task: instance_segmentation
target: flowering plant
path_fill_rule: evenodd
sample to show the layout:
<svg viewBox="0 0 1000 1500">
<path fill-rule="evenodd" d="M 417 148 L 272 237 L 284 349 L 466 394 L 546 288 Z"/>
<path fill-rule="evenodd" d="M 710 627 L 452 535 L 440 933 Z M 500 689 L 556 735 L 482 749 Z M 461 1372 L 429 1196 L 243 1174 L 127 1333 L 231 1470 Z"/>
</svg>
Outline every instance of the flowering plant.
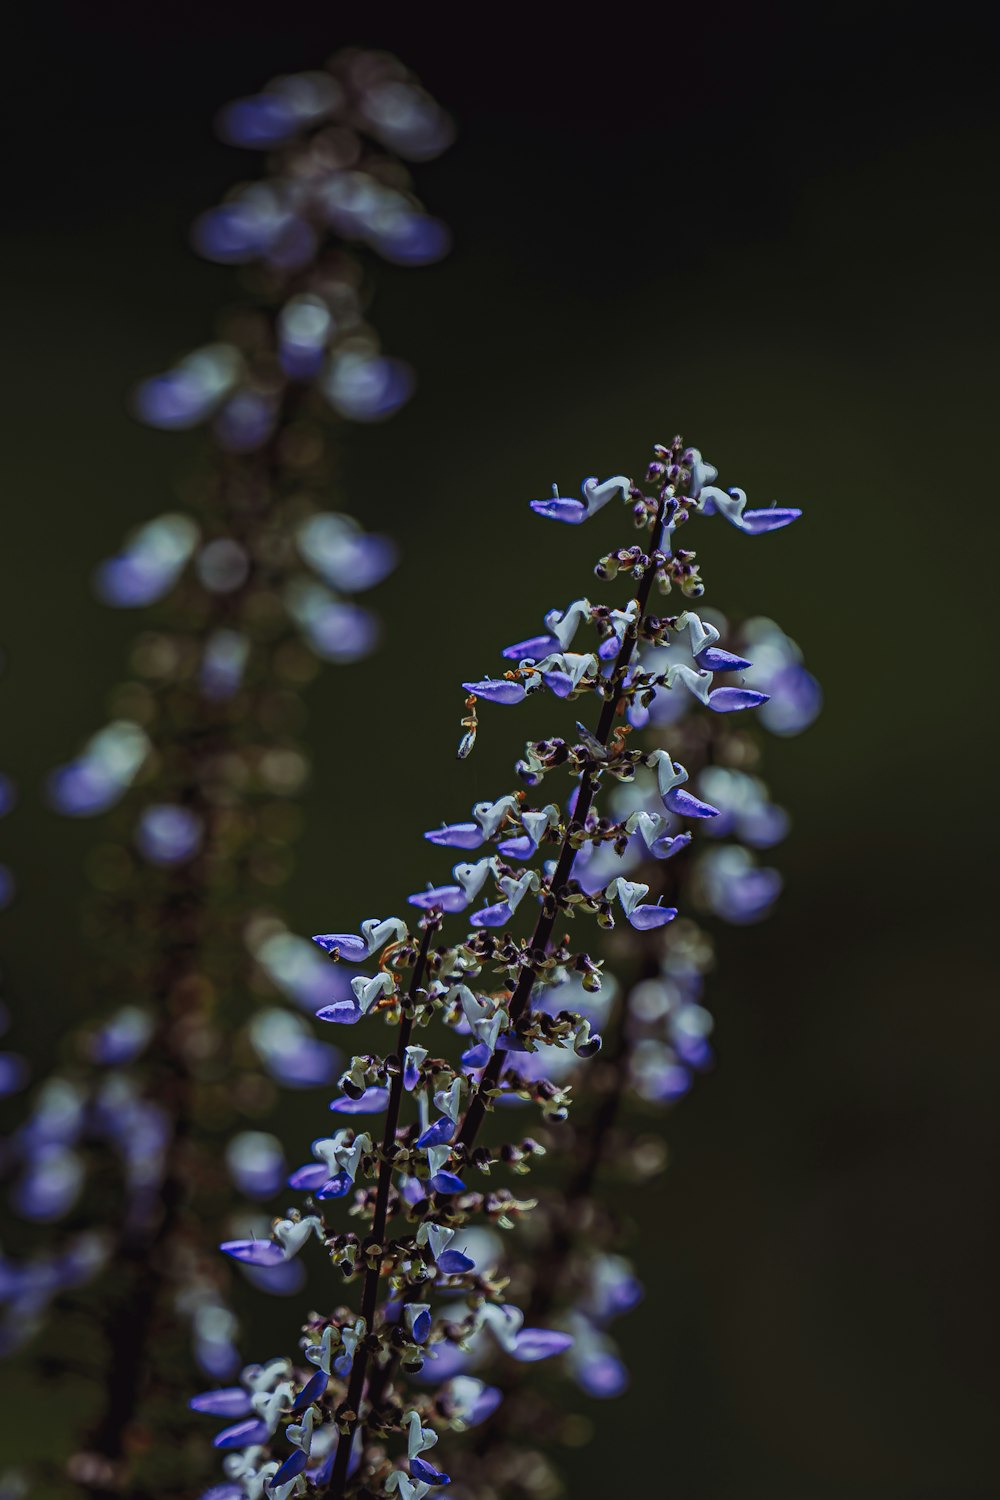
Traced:
<svg viewBox="0 0 1000 1500">
<path fill-rule="evenodd" d="M 585 482 L 582 501 L 559 495 L 532 503 L 537 514 L 575 526 L 621 498 L 631 510 L 641 543 L 609 552 L 597 564 L 598 578 L 635 586 L 616 608 L 582 599 L 545 615 L 545 632 L 508 648 L 504 674 L 466 683 L 461 758 L 472 751 L 481 703 L 511 706 L 543 691 L 572 702 L 597 699 L 594 728 L 578 721 L 569 736 L 530 741 L 515 767 L 522 786 L 427 834 L 429 842 L 464 854 L 449 880 L 411 895 L 415 919 L 367 918 L 358 931 L 318 934 L 314 942 L 339 964 L 353 968 L 349 993 L 317 1013 L 342 1027 L 380 1018 L 394 1033 L 390 1052 L 357 1052 L 329 1108 L 345 1123 L 312 1143 L 312 1159 L 289 1177 L 305 1202 L 274 1222 L 269 1237 L 225 1241 L 228 1257 L 259 1267 L 285 1264 L 317 1239 L 342 1282 L 361 1281 L 360 1309 L 338 1306 L 307 1318 L 298 1359 L 284 1357 L 245 1370 L 239 1385 L 206 1392 L 191 1405 L 228 1419 L 214 1445 L 225 1453 L 226 1482 L 210 1491 L 211 1500 L 364 1492 L 420 1500 L 432 1489 L 461 1478 L 473 1490 L 492 1461 L 502 1466 L 504 1393 L 509 1403 L 520 1383 L 510 1369 L 566 1355 L 585 1388 L 609 1393 L 622 1385 L 603 1325 L 636 1300 L 634 1275 L 600 1233 L 593 1242 L 573 1309 L 562 1309 L 555 1294 L 571 1261 L 622 1094 L 662 1101 L 680 1095 L 693 1069 L 706 1063 L 707 1012 L 697 1002 L 707 961 L 694 927 L 677 918 L 681 880 L 674 872 L 692 864 L 694 832 L 720 819 L 724 828 L 776 832 L 780 818 L 757 785 L 718 779 L 719 805 L 708 800 L 714 770 L 699 750 L 697 790 L 693 772 L 663 740 L 680 739 L 689 704 L 727 722 L 730 716 L 776 703 L 763 684 L 751 680 L 755 663 L 723 641 L 723 626 L 687 608 L 675 616 L 652 614 L 653 589 L 690 600 L 703 594 L 694 553 L 678 544 L 694 515 L 719 515 L 751 536 L 790 524 L 797 509 L 749 510 L 742 491 L 717 489 L 715 470 L 679 440 L 656 449 L 641 486 L 622 476 Z M 710 871 L 697 877 L 704 900 L 741 920 L 760 916 L 775 893 L 772 881 Z M 525 1174 L 570 1135 L 575 1162 L 571 1191 L 520 1197 L 502 1179 Z M 574 784 L 563 806 L 535 790 L 553 773 L 567 772 Z M 757 675 L 775 680 L 795 649 L 783 637 Z M 595 1107 L 581 1128 L 571 1125 L 588 1094 L 588 1074 L 604 1072 Z M 581 947 L 571 934 L 577 919 L 593 918 L 601 948 Z M 605 951 L 633 970 L 634 983 L 618 983 L 607 973 Z M 441 1445 L 445 1435 L 484 1424 L 484 1441 Z M 540 1119 L 532 1136 L 506 1122 L 531 1106 Z M 691 747 L 716 743 L 714 733 L 690 732 Z M 329 1214 L 337 1199 L 356 1228 Z M 506 1231 L 511 1248 L 500 1255 L 495 1230 Z M 476 1373 L 503 1362 L 495 1383 Z M 801 699 L 810 697 L 806 680 L 796 682 Z"/>
</svg>

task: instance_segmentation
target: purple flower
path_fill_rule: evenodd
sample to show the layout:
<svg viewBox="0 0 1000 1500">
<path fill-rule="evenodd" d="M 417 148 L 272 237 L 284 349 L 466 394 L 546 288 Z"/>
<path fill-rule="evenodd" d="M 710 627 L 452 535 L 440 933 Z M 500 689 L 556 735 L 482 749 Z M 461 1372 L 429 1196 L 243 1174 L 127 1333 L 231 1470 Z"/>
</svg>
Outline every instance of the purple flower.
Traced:
<svg viewBox="0 0 1000 1500">
<path fill-rule="evenodd" d="M 389 1093 L 388 1088 L 372 1086 L 366 1089 L 360 1097 L 355 1099 L 345 1095 L 332 1101 L 329 1106 L 330 1110 L 343 1114 L 354 1115 L 383 1113 L 388 1105 Z"/>
<path fill-rule="evenodd" d="M 456 1175 L 450 1172 L 442 1170 L 433 1175 L 429 1180 L 429 1185 L 434 1192 L 444 1196 L 452 1195 L 465 1191 L 465 1183 Z"/>
<path fill-rule="evenodd" d="M 439 829 L 428 831 L 423 835 L 427 840 L 439 846 L 454 847 L 470 850 L 480 847 L 484 840 L 483 831 L 477 823 L 458 823 L 460 824 L 444 825 Z"/>
<path fill-rule="evenodd" d="M 372 422 L 384 420 L 407 402 L 413 392 L 414 380 L 410 367 L 401 361 L 382 356 L 362 354 L 343 354 L 336 359 L 324 384 L 324 392 L 331 405 L 340 415 L 355 421 Z"/>
<path fill-rule="evenodd" d="M 664 805 L 671 811 L 682 817 L 696 819 L 711 818 L 718 815 L 718 810 L 679 787 L 675 787 L 662 798 Z"/>
<path fill-rule="evenodd" d="M 313 568 L 334 588 L 347 592 L 358 592 L 372 587 L 384 579 L 395 568 L 398 558 L 397 547 L 386 537 L 364 534 L 351 518 L 329 513 L 314 515 L 298 529 L 296 536 L 300 551 Z"/>
<path fill-rule="evenodd" d="M 574 1372 L 577 1381 L 586 1393 L 598 1399 L 609 1399 L 619 1396 L 627 1389 L 629 1382 L 628 1372 L 620 1358 L 608 1351 L 596 1351 L 588 1357 L 577 1362 Z"/>
<path fill-rule="evenodd" d="M 219 1248 L 224 1253 L 238 1261 L 257 1266 L 274 1266 L 285 1260 L 286 1252 L 282 1246 L 270 1240 L 236 1240 L 222 1243 Z"/>
<path fill-rule="evenodd" d="M 248 1416 L 253 1409 L 250 1394 L 244 1387 L 238 1386 L 209 1391 L 191 1398 L 188 1406 L 198 1412 L 230 1418 Z"/>
<path fill-rule="evenodd" d="M 526 690 L 522 682 L 505 679 L 484 679 L 477 682 L 464 682 L 462 685 L 465 691 L 489 702 L 504 705 L 512 705 L 522 702 L 526 696 Z"/>
<path fill-rule="evenodd" d="M 470 918 L 470 924 L 475 927 L 499 927 L 505 925 L 511 918 L 513 914 L 508 903 L 504 901 L 490 905 L 475 912 Z"/>
<path fill-rule="evenodd" d="M 623 476 L 618 476 L 599 484 L 596 478 L 587 479 L 583 485 L 583 501 L 568 499 L 559 495 L 558 486 L 554 485 L 552 498 L 530 501 L 531 509 L 543 517 L 575 525 L 580 524 L 598 511 L 617 493 L 627 499 L 631 490 L 631 482 Z"/>
<path fill-rule="evenodd" d="M 234 393 L 215 418 L 214 433 L 221 447 L 229 452 L 240 453 L 252 452 L 263 446 L 274 430 L 277 412 L 273 399 L 256 390 L 244 389 Z"/>
<path fill-rule="evenodd" d="M 310 939 L 325 952 L 337 955 L 342 960 L 349 963 L 361 963 L 368 955 L 368 944 L 364 938 L 351 934 L 317 934 Z"/>
<path fill-rule="evenodd" d="M 291 1413 L 297 1415 L 304 1411 L 310 1404 L 320 1400 L 326 1390 L 329 1378 L 324 1370 L 319 1369 L 308 1380 L 292 1404 Z"/>
<path fill-rule="evenodd" d="M 772 508 L 744 511 L 742 519 L 742 529 L 752 535 L 782 528 L 800 517 L 802 513 L 801 509 L 784 507 L 770 507 Z"/>
<path fill-rule="evenodd" d="M 320 1187 L 329 1179 L 329 1170 L 325 1163 L 321 1162 L 307 1163 L 294 1171 L 288 1178 L 288 1186 L 294 1190 L 311 1192 Z"/>
<path fill-rule="evenodd" d="M 447 254 L 451 246 L 451 233 L 444 223 L 425 214 L 404 212 L 392 217 L 387 228 L 377 237 L 377 248 L 385 260 L 398 264 L 415 266 L 433 263 Z"/>
<path fill-rule="evenodd" d="M 753 665 L 749 660 L 722 649 L 710 646 L 699 652 L 694 659 L 700 669 L 715 672 L 737 671 L 748 668 Z"/>
<path fill-rule="evenodd" d="M 271 1433 L 267 1423 L 254 1418 L 233 1425 L 220 1431 L 213 1440 L 213 1447 L 222 1450 L 231 1450 L 247 1447 L 256 1443 L 264 1443 L 269 1440 Z"/>
<path fill-rule="evenodd" d="M 504 649 L 502 653 L 504 658 L 520 663 L 525 660 L 539 660 L 559 650 L 559 643 L 555 636 L 547 633 L 527 638 Z"/>
<path fill-rule="evenodd" d="M 455 913 L 464 910 L 469 903 L 469 899 L 460 885 L 449 885 L 437 887 L 430 887 L 425 891 L 416 893 L 408 897 L 409 903 L 427 910 L 438 908 L 446 912 Z"/>
<path fill-rule="evenodd" d="M 237 381 L 240 368 L 240 356 L 232 346 L 217 343 L 189 354 L 174 370 L 150 378 L 141 383 L 135 392 L 134 407 L 137 416 L 149 425 L 166 430 L 184 430 L 198 425 L 212 414 Z"/>
<path fill-rule="evenodd" d="M 574 1341 L 571 1335 L 560 1331 L 537 1328 L 523 1328 L 515 1335 L 510 1352 L 514 1358 L 522 1362 L 537 1362 L 562 1353 L 571 1347 Z"/>
<path fill-rule="evenodd" d="M 710 692 L 708 696 L 708 707 L 716 712 L 726 713 L 758 706 L 767 702 L 769 695 L 749 689 L 734 687 L 721 687 Z"/>
<path fill-rule="evenodd" d="M 455 1122 L 446 1115 L 442 1115 L 422 1132 L 417 1138 L 416 1145 L 422 1149 L 443 1145 L 451 1141 L 455 1133 L 456 1127 Z"/>
<path fill-rule="evenodd" d="M 274 93 L 265 92 L 236 100 L 226 106 L 219 112 L 216 122 L 218 134 L 228 144 L 253 149 L 268 149 L 286 142 L 299 128 L 299 120 L 289 101 Z"/>
<path fill-rule="evenodd" d="M 297 1449 L 285 1459 L 270 1481 L 271 1490 L 291 1481 L 306 1468 L 307 1456 L 301 1449 Z"/>
<path fill-rule="evenodd" d="M 641 904 L 636 906 L 628 916 L 629 923 L 636 929 L 641 931 L 650 930 L 666 925 L 677 916 L 677 909 L 655 905 L 645 905 Z"/>
<path fill-rule="evenodd" d="M 198 851 L 203 837 L 203 824 L 201 818 L 188 808 L 174 804 L 158 804 L 147 807 L 141 814 L 136 831 L 136 844 L 142 854 L 154 865 L 171 866 L 186 862 Z"/>
<path fill-rule="evenodd" d="M 409 1468 L 412 1477 L 433 1487 L 451 1484 L 450 1476 L 434 1468 L 418 1456 L 409 1458 Z"/>
<path fill-rule="evenodd" d="M 315 1192 L 315 1198 L 323 1200 L 344 1197 L 353 1188 L 353 1180 L 347 1172 L 342 1171 L 337 1173 L 322 1184 Z"/>
<path fill-rule="evenodd" d="M 441 1271 L 446 1275 L 461 1275 L 475 1268 L 475 1262 L 464 1254 L 456 1250 L 446 1249 L 436 1257 L 436 1263 Z"/>
<path fill-rule="evenodd" d="M 323 1007 L 316 1012 L 316 1018 L 324 1022 L 353 1025 L 362 1019 L 364 1013 L 356 1000 L 337 1000 L 331 1005 Z"/>
<path fill-rule="evenodd" d="M 226 1148 L 226 1162 L 234 1184 L 250 1198 L 267 1199 L 279 1191 L 285 1179 L 284 1157 L 281 1143 L 272 1135 L 257 1131 L 243 1131 L 231 1139 Z"/>
</svg>

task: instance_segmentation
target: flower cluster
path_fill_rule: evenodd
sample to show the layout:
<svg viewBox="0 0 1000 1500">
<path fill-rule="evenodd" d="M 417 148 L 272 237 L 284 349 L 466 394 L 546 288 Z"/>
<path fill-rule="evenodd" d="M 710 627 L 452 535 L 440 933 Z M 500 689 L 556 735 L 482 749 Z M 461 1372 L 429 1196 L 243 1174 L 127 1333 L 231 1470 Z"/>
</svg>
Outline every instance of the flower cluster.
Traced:
<svg viewBox="0 0 1000 1500">
<path fill-rule="evenodd" d="M 71 818 L 108 817 L 88 870 L 95 888 L 87 916 L 98 1004 L 68 1046 L 69 1058 L 32 1098 L 2 1157 L 17 1215 L 44 1225 L 60 1221 L 72 1235 L 107 1225 L 103 1255 L 113 1269 L 78 1305 L 107 1329 L 114 1348 L 107 1409 L 74 1465 L 74 1477 L 94 1494 L 120 1485 L 142 1373 L 181 1320 L 190 1324 L 196 1358 L 208 1378 L 226 1378 L 240 1365 L 224 1275 L 207 1250 L 244 1193 L 243 1220 L 251 1227 L 287 1175 L 280 1143 L 259 1125 L 275 1104 L 275 1089 L 328 1086 L 343 1059 L 286 1000 L 308 1015 L 343 995 L 346 983 L 273 910 L 274 893 L 288 877 L 300 818 L 293 804 L 310 771 L 301 741 L 302 693 L 324 663 L 353 663 L 378 644 L 378 618 L 357 600 L 395 568 L 397 550 L 387 537 L 369 533 L 337 506 L 336 438 L 345 423 L 382 421 L 400 407 L 414 387 L 409 367 L 384 355 L 366 316 L 369 251 L 395 264 L 420 266 L 446 253 L 449 234 L 416 200 L 403 159 L 423 161 L 449 144 L 451 123 L 405 68 L 388 55 L 353 51 L 336 56 L 325 70 L 280 78 L 222 111 L 218 124 L 224 140 L 265 154 L 264 176 L 236 188 L 194 225 L 193 243 L 202 256 L 240 269 L 248 295 L 205 344 L 138 386 L 132 406 L 140 421 L 167 432 L 205 427 L 204 462 L 185 488 L 186 506 L 142 523 L 94 575 L 97 596 L 117 609 L 152 609 L 132 648 L 128 678 L 114 693 L 112 719 L 48 779 L 51 803 Z M 39 1319 L 23 1316 L 35 1286 L 72 1292 L 81 1283 L 81 1255 L 46 1253 L 0 1276 L 8 1341 L 30 1333 Z M 289 1291 L 287 1272 L 253 1277 L 265 1289 Z M 158 1376 L 167 1381 L 178 1360 L 167 1350 Z M 259 999 L 247 1018 L 247 989 Z"/>
<path fill-rule="evenodd" d="M 706 979 L 714 961 L 711 935 L 689 915 L 623 942 L 610 938 L 616 981 L 605 981 L 600 997 L 592 997 L 592 1021 L 599 1022 L 605 1041 L 600 1058 L 584 1072 L 584 1065 L 567 1053 L 535 1054 L 530 1063 L 549 1078 L 573 1084 L 579 1104 L 567 1123 L 542 1130 L 549 1178 L 566 1184 L 561 1192 L 541 1192 L 528 1239 L 500 1259 L 499 1268 L 530 1320 L 554 1323 L 572 1335 L 573 1345 L 560 1367 L 589 1398 L 607 1399 L 623 1393 L 629 1376 L 611 1326 L 642 1299 L 643 1288 L 625 1253 L 629 1232 L 601 1189 L 607 1177 L 635 1187 L 664 1170 L 665 1155 L 659 1135 L 638 1133 L 634 1122 L 672 1105 L 688 1093 L 697 1075 L 711 1067 L 713 1019 L 706 1003 Z M 788 832 L 788 815 L 772 802 L 760 776 L 760 728 L 785 736 L 807 728 L 821 705 L 817 682 L 802 664 L 798 649 L 771 620 L 753 619 L 734 629 L 718 613 L 702 610 L 732 655 L 755 660 L 740 670 L 742 685 L 770 694 L 754 713 L 724 716 L 707 711 L 694 695 L 661 685 L 648 703 L 627 711 L 634 731 L 629 744 L 641 743 L 654 755 L 668 744 L 687 769 L 697 797 L 715 815 L 700 818 L 698 841 L 662 857 L 682 834 L 676 825 L 665 827 L 658 783 L 649 778 L 612 789 L 610 805 L 628 840 L 606 846 L 585 865 L 581 879 L 595 890 L 614 875 L 647 884 L 659 900 L 740 925 L 759 920 L 771 907 L 781 884 L 777 871 L 754 864 L 754 851 L 771 848 Z M 472 1455 L 460 1449 L 455 1475 L 473 1486 L 512 1496 L 551 1494 L 554 1479 L 547 1453 L 565 1431 L 566 1441 L 579 1441 L 558 1403 L 509 1364 L 492 1374 L 501 1395 Z M 645 667 L 666 654 L 659 646 L 638 653 Z M 593 1001 L 608 996 L 597 1014 Z"/>
<path fill-rule="evenodd" d="M 689 766 L 677 758 L 671 733 L 645 727 L 662 713 L 673 728 L 695 708 L 720 724 L 771 702 L 766 688 L 748 683 L 752 660 L 723 642 L 724 629 L 686 607 L 676 616 L 651 612 L 653 588 L 691 600 L 703 592 L 693 553 L 679 545 L 679 531 L 693 516 L 719 514 L 749 535 L 779 528 L 800 514 L 790 509 L 748 510 L 742 493 L 714 488 L 715 471 L 678 439 L 655 450 L 643 487 L 622 476 L 584 483 L 582 502 L 555 495 L 532 506 L 542 516 L 577 525 L 617 497 L 630 508 L 642 542 L 602 557 L 597 576 L 630 578 L 635 593 L 615 608 L 581 599 L 545 615 L 544 632 L 507 649 L 504 673 L 468 682 L 461 758 L 473 749 L 480 702 L 511 706 L 541 691 L 572 702 L 595 698 L 593 728 L 578 720 L 567 735 L 529 742 L 517 764 L 519 789 L 474 804 L 470 815 L 428 831 L 430 844 L 461 854 L 449 876 L 410 896 L 415 916 L 366 919 L 359 931 L 319 934 L 313 941 L 336 962 L 357 966 L 347 995 L 318 1011 L 320 1019 L 348 1027 L 379 1019 L 395 1030 L 390 1052 L 356 1052 L 330 1105 L 339 1127 L 313 1142 L 312 1159 L 290 1174 L 289 1187 L 304 1198 L 273 1224 L 270 1236 L 224 1242 L 227 1256 L 259 1267 L 284 1264 L 318 1241 L 341 1282 L 361 1281 L 360 1307 L 312 1314 L 304 1326 L 300 1356 L 245 1370 L 240 1385 L 194 1397 L 194 1408 L 230 1419 L 215 1438 L 227 1477 L 211 1500 L 354 1492 L 417 1500 L 456 1477 L 475 1483 L 477 1456 L 492 1446 L 446 1441 L 471 1426 L 501 1427 L 519 1367 L 563 1355 L 585 1390 L 602 1395 L 621 1389 L 625 1375 L 605 1328 L 641 1295 L 633 1273 L 602 1231 L 593 1236 L 572 1309 L 557 1307 L 554 1284 L 577 1249 L 576 1230 L 559 1207 L 587 1200 L 622 1094 L 660 1101 L 682 1094 L 691 1069 L 706 1065 L 710 1017 L 699 1001 L 708 958 L 694 925 L 677 914 L 678 870 L 713 820 L 740 832 L 775 824 L 763 790 L 709 800 L 705 761 Z M 572 1180 L 565 1195 L 519 1193 L 516 1181 L 565 1145 L 567 1130 L 573 1142 Z M 593 918 L 602 949 L 582 948 L 572 935 L 577 918 Z M 568 773 L 573 786 L 562 805 L 539 789 L 552 774 Z M 581 1128 L 574 1123 L 590 1092 L 598 1101 Z M 605 973 L 606 953 L 621 964 L 621 978 Z"/>
</svg>

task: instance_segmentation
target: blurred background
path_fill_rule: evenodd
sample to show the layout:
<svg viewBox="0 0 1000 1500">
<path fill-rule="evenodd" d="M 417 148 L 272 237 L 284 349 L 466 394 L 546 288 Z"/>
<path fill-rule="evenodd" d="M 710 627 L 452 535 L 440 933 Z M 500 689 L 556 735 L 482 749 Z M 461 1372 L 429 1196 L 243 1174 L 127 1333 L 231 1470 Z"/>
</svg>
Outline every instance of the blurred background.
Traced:
<svg viewBox="0 0 1000 1500">
<path fill-rule="evenodd" d="M 498 646 L 538 629 L 543 611 L 586 590 L 600 541 L 531 520 L 526 500 L 591 475 L 641 469 L 651 443 L 681 432 L 757 503 L 802 504 L 806 518 L 790 531 L 751 542 L 719 524 L 698 531 L 709 602 L 736 615 L 771 614 L 798 640 L 827 693 L 824 715 L 803 739 L 769 746 L 766 773 L 795 826 L 778 859 L 788 889 L 768 924 L 723 935 L 710 993 L 720 1062 L 668 1119 L 671 1168 L 636 1209 L 647 1304 L 619 1327 L 635 1384 L 615 1407 L 594 1408 L 594 1443 L 568 1461 L 573 1494 L 659 1483 L 692 1500 L 987 1500 L 995 1490 L 998 1007 L 985 897 L 994 861 L 990 641 L 994 622 L 997 153 L 996 36 L 970 9 L 904 5 L 660 7 L 654 22 L 609 12 L 598 22 L 525 13 L 213 4 L 139 8 L 111 2 L 37 10 L 8 43 L 4 134 L 3 337 L 2 766 L 22 787 L 0 851 L 20 887 L 0 934 L 15 1041 L 41 1074 L 81 1002 L 79 917 L 94 827 L 61 821 L 42 804 L 42 778 L 101 723 L 136 621 L 94 602 L 88 576 L 126 529 L 170 506 L 199 440 L 148 432 L 127 415 L 128 389 L 210 335 L 218 308 L 236 295 L 231 271 L 200 262 L 186 245 L 189 221 L 255 164 L 211 135 L 218 105 L 355 41 L 398 53 L 458 120 L 458 144 L 419 173 L 421 198 L 455 229 L 455 253 L 430 271 L 381 270 L 373 316 L 387 348 L 418 367 L 419 395 L 389 426 L 355 430 L 344 458 L 346 508 L 399 540 L 404 563 L 374 600 L 386 623 L 382 651 L 370 663 L 324 672 L 307 698 L 314 773 L 286 909 L 295 930 L 350 929 L 372 911 L 396 910 L 433 869 L 420 831 L 507 787 L 517 728 L 485 711 L 477 754 L 456 764 L 461 681 L 492 670 Z M 44 1393 L 7 1377 L 2 1462 L 17 1460 Z M 314 1134 L 311 1106 L 297 1099 L 291 1133 Z M 266 1312 L 287 1343 L 288 1307 Z"/>
</svg>

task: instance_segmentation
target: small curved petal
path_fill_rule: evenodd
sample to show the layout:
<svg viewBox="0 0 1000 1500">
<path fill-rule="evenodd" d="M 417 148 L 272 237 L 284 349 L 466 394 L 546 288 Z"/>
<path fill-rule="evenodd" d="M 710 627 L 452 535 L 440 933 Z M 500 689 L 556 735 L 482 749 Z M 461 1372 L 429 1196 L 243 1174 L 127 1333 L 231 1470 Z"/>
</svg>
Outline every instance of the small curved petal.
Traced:
<svg viewBox="0 0 1000 1500">
<path fill-rule="evenodd" d="M 446 1249 L 437 1256 L 436 1263 L 441 1271 L 446 1275 L 461 1275 L 475 1268 L 475 1262 L 460 1251 L 450 1249 Z"/>
<path fill-rule="evenodd" d="M 343 1197 L 351 1190 L 353 1183 L 351 1176 L 344 1170 L 325 1181 L 315 1194 L 317 1199 L 323 1200 Z"/>
<path fill-rule="evenodd" d="M 470 924 L 475 927 L 501 927 L 511 918 L 513 914 L 507 902 L 503 901 L 486 907 L 474 913 L 470 918 Z"/>
<path fill-rule="evenodd" d="M 527 833 L 504 841 L 496 846 L 499 853 L 509 860 L 523 860 L 531 857 L 539 846 Z"/>
<path fill-rule="evenodd" d="M 708 647 L 698 653 L 695 659 L 699 668 L 712 672 L 737 671 L 752 667 L 752 662 L 731 652 L 715 647 Z"/>
<path fill-rule="evenodd" d="M 465 1183 L 456 1174 L 443 1170 L 434 1174 L 429 1180 L 429 1185 L 433 1191 L 443 1196 L 447 1196 L 465 1191 Z"/>
<path fill-rule="evenodd" d="M 750 534 L 758 534 L 782 528 L 790 524 L 801 516 L 802 512 L 800 508 L 776 507 L 744 511 L 742 517 L 742 529 Z"/>
<path fill-rule="evenodd" d="M 431 1486 L 443 1486 L 451 1483 L 450 1476 L 441 1471 L 437 1470 L 418 1456 L 409 1459 L 410 1474 L 414 1478 Z"/>
<path fill-rule="evenodd" d="M 629 1382 L 628 1372 L 623 1362 L 613 1353 L 602 1351 L 580 1361 L 574 1371 L 577 1382 L 588 1395 L 598 1399 L 609 1399 L 620 1395 L 627 1389 Z"/>
<path fill-rule="evenodd" d="M 693 818 L 711 818 L 719 815 L 719 810 L 680 787 L 675 787 L 669 791 L 663 799 L 665 806 L 671 811 L 682 817 Z"/>
<path fill-rule="evenodd" d="M 320 1400 L 326 1390 L 329 1376 L 320 1368 L 306 1383 L 302 1390 L 295 1399 L 291 1408 L 291 1415 L 298 1415 L 314 1402 Z"/>
<path fill-rule="evenodd" d="M 222 1243 L 219 1247 L 221 1251 L 234 1259 L 248 1264 L 260 1266 L 274 1266 L 285 1260 L 286 1252 L 282 1246 L 271 1240 L 236 1240 Z"/>
<path fill-rule="evenodd" d="M 560 670 L 556 670 L 543 673 L 543 680 L 550 691 L 560 698 L 567 698 L 574 691 L 574 685 L 570 676 Z"/>
<path fill-rule="evenodd" d="M 253 1409 L 250 1393 L 242 1386 L 219 1389 L 202 1393 L 191 1398 L 188 1404 L 192 1410 L 202 1413 L 231 1418 L 243 1417 L 249 1415 Z"/>
<path fill-rule="evenodd" d="M 274 1488 L 293 1480 L 306 1468 L 307 1456 L 302 1449 L 298 1449 L 288 1456 L 270 1480 L 269 1485 Z"/>
<path fill-rule="evenodd" d="M 363 1011 L 355 1000 L 339 1000 L 328 1006 L 322 1008 L 315 1013 L 317 1019 L 332 1023 L 354 1025 L 363 1017 Z"/>
<path fill-rule="evenodd" d="M 454 1136 L 456 1127 L 455 1122 L 446 1115 L 442 1115 L 419 1135 L 416 1142 L 417 1147 L 422 1149 L 444 1145 L 450 1142 Z"/>
<path fill-rule="evenodd" d="M 536 1362 L 562 1353 L 572 1346 L 574 1341 L 571 1335 L 560 1331 L 535 1328 L 524 1328 L 519 1331 L 514 1338 L 509 1352 L 521 1362 Z"/>
<path fill-rule="evenodd" d="M 723 713 L 738 711 L 759 706 L 767 702 L 770 695 L 749 689 L 734 687 L 723 687 L 713 690 L 708 697 L 708 705 L 714 712 Z"/>
<path fill-rule="evenodd" d="M 477 823 L 459 823 L 451 825 L 444 825 L 440 828 L 426 832 L 423 836 L 433 844 L 446 847 L 454 847 L 470 850 L 480 847 L 483 841 L 483 833 Z"/>
<path fill-rule="evenodd" d="M 462 684 L 465 691 L 487 701 L 503 705 L 511 705 L 519 703 L 526 697 L 526 688 L 519 682 L 503 678 L 501 679 L 484 679 L 477 682 L 466 682 Z"/>
<path fill-rule="evenodd" d="M 651 930 L 665 925 L 676 917 L 678 909 L 656 905 L 645 904 L 636 906 L 627 919 L 634 929 L 642 931 Z"/>
<path fill-rule="evenodd" d="M 469 1071 L 476 1071 L 486 1066 L 492 1054 L 490 1048 L 486 1042 L 481 1042 L 462 1054 L 461 1059 L 463 1067 Z"/>
<path fill-rule="evenodd" d="M 325 1163 L 317 1162 L 304 1165 L 292 1173 L 288 1179 L 288 1186 L 297 1191 L 312 1191 L 323 1186 L 329 1177 L 329 1171 Z"/>
<path fill-rule="evenodd" d="M 220 1431 L 213 1440 L 213 1445 L 216 1449 L 227 1450 L 242 1448 L 259 1443 L 266 1443 L 272 1434 L 267 1422 L 254 1418 L 236 1424 Z"/>
<path fill-rule="evenodd" d="M 586 506 L 580 501 L 570 498 L 562 497 L 557 494 L 550 498 L 530 501 L 530 508 L 536 513 L 546 518 L 574 525 L 580 524 L 588 518 L 589 512 Z"/>
<path fill-rule="evenodd" d="M 519 663 L 526 660 L 538 660 L 549 654 L 558 648 L 559 643 L 553 635 L 545 633 L 537 635 L 516 643 L 504 649 L 502 653 L 504 658 Z"/>
<path fill-rule="evenodd" d="M 387 1088 L 374 1086 L 367 1088 L 359 1098 L 353 1099 L 346 1095 L 332 1101 L 329 1106 L 330 1110 L 341 1114 L 358 1115 L 384 1112 L 388 1104 L 389 1092 Z"/>
<path fill-rule="evenodd" d="M 336 952 L 342 961 L 353 963 L 362 962 L 368 955 L 368 944 L 363 938 L 353 934 L 318 934 L 312 936 L 312 941 L 325 952 L 330 953 Z"/>
<path fill-rule="evenodd" d="M 437 907 L 446 912 L 453 913 L 462 912 L 470 902 L 461 886 L 450 885 L 439 887 L 430 887 L 425 891 L 416 893 L 407 898 L 409 903 L 426 910 Z"/>
</svg>

